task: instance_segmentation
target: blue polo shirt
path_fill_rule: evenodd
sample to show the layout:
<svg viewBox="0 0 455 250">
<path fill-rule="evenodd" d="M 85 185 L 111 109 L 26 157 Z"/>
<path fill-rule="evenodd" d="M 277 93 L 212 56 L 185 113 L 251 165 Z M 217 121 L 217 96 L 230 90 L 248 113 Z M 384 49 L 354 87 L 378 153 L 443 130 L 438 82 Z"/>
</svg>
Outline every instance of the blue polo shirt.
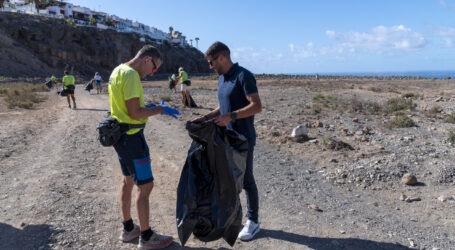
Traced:
<svg viewBox="0 0 455 250">
<path fill-rule="evenodd" d="M 221 115 L 235 111 L 249 105 L 249 101 L 245 97 L 249 95 L 259 93 L 256 85 L 256 81 L 252 73 L 235 63 L 226 74 L 220 75 L 219 79 L 218 92 L 219 106 Z M 249 142 L 250 146 L 254 146 L 256 143 L 256 134 L 254 126 L 254 115 L 246 118 L 237 119 L 226 126 L 231 129 L 232 129 L 245 136 Z"/>
</svg>

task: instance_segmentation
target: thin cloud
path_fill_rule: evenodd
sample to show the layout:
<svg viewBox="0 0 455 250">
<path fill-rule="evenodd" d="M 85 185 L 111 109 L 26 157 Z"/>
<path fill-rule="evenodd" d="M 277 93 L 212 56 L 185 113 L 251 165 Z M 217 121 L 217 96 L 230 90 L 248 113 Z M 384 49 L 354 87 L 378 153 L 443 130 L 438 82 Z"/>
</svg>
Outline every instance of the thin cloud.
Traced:
<svg viewBox="0 0 455 250">
<path fill-rule="evenodd" d="M 331 30 L 326 30 L 326 35 L 330 38 L 339 42 L 338 46 L 348 49 L 353 49 L 362 51 L 375 51 L 381 53 L 391 51 L 404 51 L 420 49 L 424 48 L 428 44 L 423 35 L 408 28 L 402 25 L 392 26 L 393 27 L 377 26 L 367 32 L 338 32 Z"/>
</svg>

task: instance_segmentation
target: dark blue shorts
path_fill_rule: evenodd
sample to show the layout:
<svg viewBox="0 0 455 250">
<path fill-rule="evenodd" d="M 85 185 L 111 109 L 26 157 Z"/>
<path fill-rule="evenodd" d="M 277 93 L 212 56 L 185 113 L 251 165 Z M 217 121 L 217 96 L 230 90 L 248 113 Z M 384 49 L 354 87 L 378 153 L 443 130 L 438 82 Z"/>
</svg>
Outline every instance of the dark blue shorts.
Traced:
<svg viewBox="0 0 455 250">
<path fill-rule="evenodd" d="M 124 134 L 116 144 L 113 145 L 118 155 L 123 175 L 132 177 L 136 185 L 142 185 L 153 181 L 154 179 L 152 173 L 151 166 L 151 162 L 148 145 L 147 144 L 142 130 L 132 135 Z"/>
</svg>

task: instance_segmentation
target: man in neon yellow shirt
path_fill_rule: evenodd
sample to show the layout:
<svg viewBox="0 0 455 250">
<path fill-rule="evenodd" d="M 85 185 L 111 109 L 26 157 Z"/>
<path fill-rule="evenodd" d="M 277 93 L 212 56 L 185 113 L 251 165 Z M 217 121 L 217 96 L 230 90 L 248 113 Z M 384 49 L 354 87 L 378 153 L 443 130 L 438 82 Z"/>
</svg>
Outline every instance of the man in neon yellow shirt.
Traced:
<svg viewBox="0 0 455 250">
<path fill-rule="evenodd" d="M 73 101 L 73 108 L 76 109 L 76 104 L 74 95 L 75 85 L 75 80 L 74 76 L 70 75 L 68 71 L 66 71 L 64 72 L 64 76 L 62 79 L 64 91 L 67 93 L 67 97 L 68 107 L 71 108 L 70 98 L 70 96 Z"/>
<path fill-rule="evenodd" d="M 169 245 L 173 242 L 172 236 L 164 236 L 152 231 L 149 225 L 149 197 L 153 187 L 153 178 L 151 167 L 151 161 L 148 146 L 144 137 L 142 128 L 135 128 L 128 131 L 113 145 L 118 155 L 123 175 L 120 191 L 120 202 L 123 221 L 123 230 L 119 238 L 125 242 L 131 241 L 140 236 L 139 245 L 139 249 L 150 249 L 163 248 Z M 157 106 L 149 108 L 144 105 L 142 84 L 140 79 L 157 71 L 162 63 L 161 55 L 158 49 L 150 45 L 145 45 L 137 54 L 134 58 L 127 62 L 116 67 L 111 74 L 108 87 L 110 102 L 111 114 L 119 123 L 136 124 L 145 124 L 150 116 L 161 114 L 164 110 L 162 106 Z M 139 220 L 139 226 L 134 224 L 130 213 L 131 193 L 134 185 L 136 185 L 136 208 Z"/>
<path fill-rule="evenodd" d="M 191 89 L 190 84 L 188 78 L 188 74 L 184 71 L 183 67 L 180 67 L 179 70 L 179 76 L 176 78 L 180 81 L 179 82 L 181 85 L 182 103 L 184 106 L 191 107 L 190 90 Z"/>
</svg>

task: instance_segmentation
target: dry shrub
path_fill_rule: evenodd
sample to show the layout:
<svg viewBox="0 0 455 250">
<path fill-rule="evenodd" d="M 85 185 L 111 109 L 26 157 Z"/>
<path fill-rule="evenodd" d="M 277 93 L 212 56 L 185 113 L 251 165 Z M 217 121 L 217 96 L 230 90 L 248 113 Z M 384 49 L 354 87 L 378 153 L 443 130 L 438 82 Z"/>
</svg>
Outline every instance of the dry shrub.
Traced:
<svg viewBox="0 0 455 250">
<path fill-rule="evenodd" d="M 418 95 L 417 95 L 413 93 L 406 93 L 401 96 L 404 98 L 418 98 Z"/>
<path fill-rule="evenodd" d="M 386 127 L 390 128 L 388 129 L 394 128 L 398 128 L 415 127 L 416 125 L 416 123 L 410 118 L 406 116 L 398 116 L 387 122 Z"/>
<path fill-rule="evenodd" d="M 450 123 L 455 124 L 455 113 L 451 113 L 451 115 L 450 113 L 446 119 L 446 122 Z"/>
<path fill-rule="evenodd" d="M 38 92 L 48 91 L 48 89 L 44 86 L 29 84 L 24 84 L 19 83 L 17 84 L 7 84 L 0 86 L 1 93 L 5 96 L 5 100 L 9 108 L 13 108 L 16 107 L 30 109 L 36 103 L 42 102 L 46 99 L 37 93 Z"/>
<path fill-rule="evenodd" d="M 377 87 L 372 87 L 368 88 L 368 90 L 374 92 L 378 93 L 382 92 L 382 89 Z"/>
<path fill-rule="evenodd" d="M 412 99 L 396 98 L 390 98 L 385 104 L 384 111 L 387 113 L 392 113 L 397 111 L 406 110 L 414 110 L 417 105 L 415 103 L 414 104 Z"/>
</svg>

